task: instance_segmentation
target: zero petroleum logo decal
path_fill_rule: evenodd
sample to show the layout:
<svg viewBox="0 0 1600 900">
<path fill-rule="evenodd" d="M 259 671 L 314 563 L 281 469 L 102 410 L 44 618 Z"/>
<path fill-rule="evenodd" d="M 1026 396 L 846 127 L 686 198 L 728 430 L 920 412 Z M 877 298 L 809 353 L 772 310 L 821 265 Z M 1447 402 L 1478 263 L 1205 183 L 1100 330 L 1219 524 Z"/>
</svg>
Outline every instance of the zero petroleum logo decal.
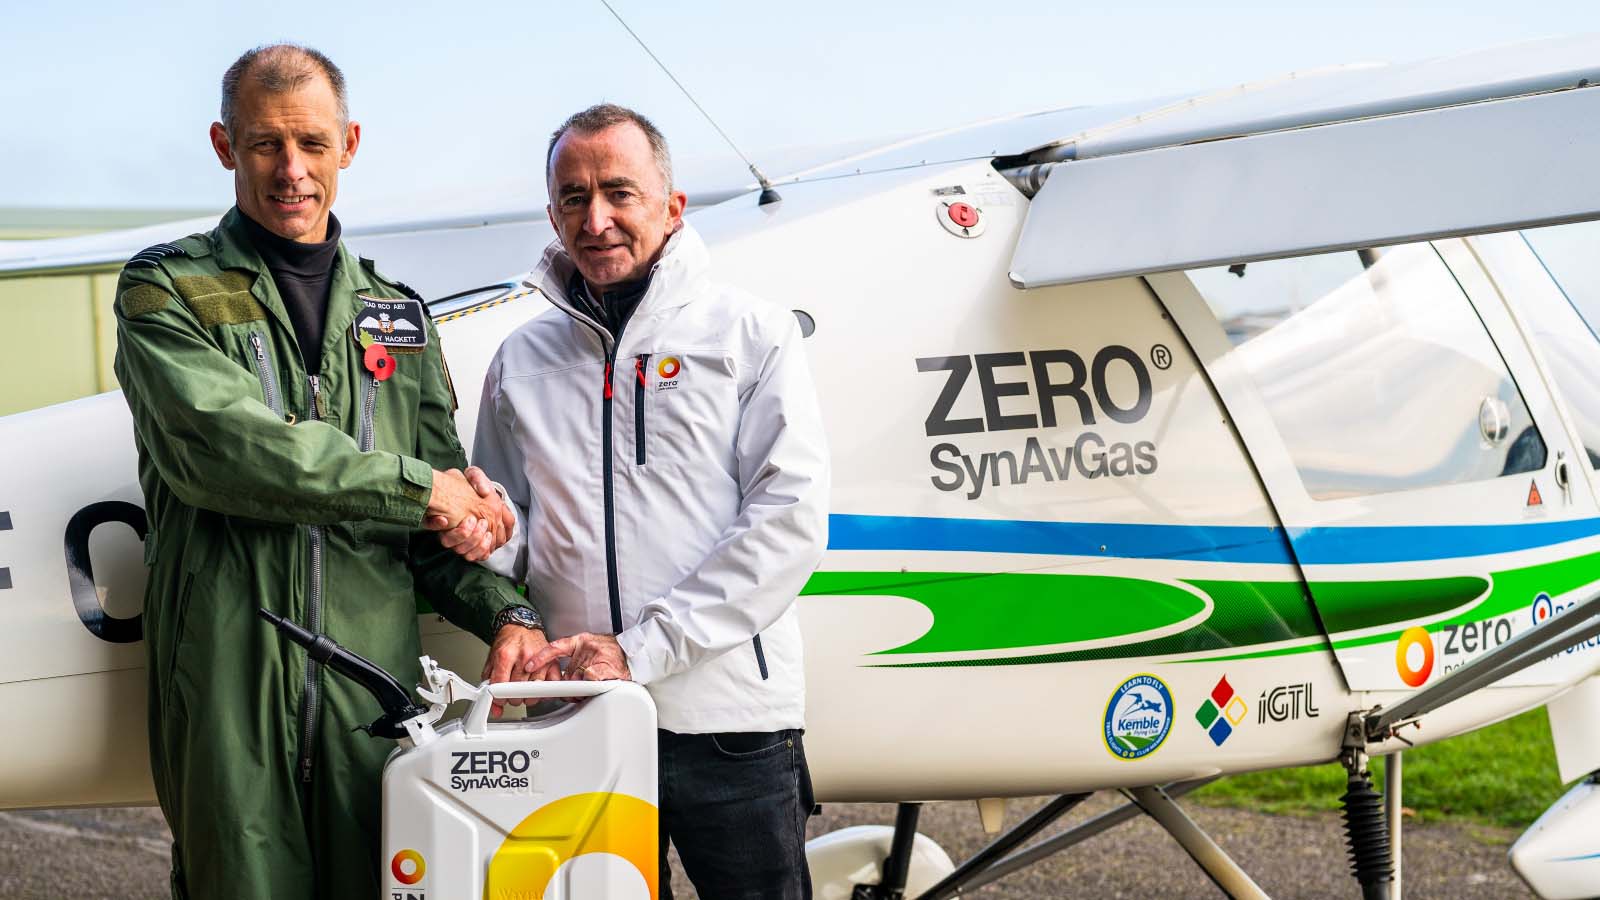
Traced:
<svg viewBox="0 0 1600 900">
<path fill-rule="evenodd" d="M 391 862 L 391 873 L 397 881 L 404 885 L 414 885 L 421 881 L 425 873 L 425 862 L 422 856 L 418 851 L 411 849 L 405 849 L 396 853 Z"/>
<path fill-rule="evenodd" d="M 1156 676 L 1140 673 L 1124 681 L 1112 694 L 1104 714 L 1104 740 L 1109 752 L 1123 760 L 1139 759 L 1152 753 L 1160 747 L 1170 731 L 1172 719 L 1172 697 L 1168 686 Z"/>
<path fill-rule="evenodd" d="M 657 368 L 658 374 L 661 378 L 669 380 L 674 379 L 678 376 L 681 370 L 681 362 L 677 356 L 667 356 L 660 361 Z"/>
<path fill-rule="evenodd" d="M 1427 631 L 1419 626 L 1413 626 L 1403 632 L 1396 646 L 1396 665 L 1399 676 L 1404 683 L 1412 687 L 1419 687 L 1427 681 L 1434 667 L 1435 651 L 1433 642 Z"/>
<path fill-rule="evenodd" d="M 1238 696 L 1224 674 L 1213 688 L 1208 698 L 1204 701 L 1195 714 L 1197 720 L 1216 746 L 1221 746 L 1248 714 L 1248 709 L 1242 698 Z"/>
</svg>

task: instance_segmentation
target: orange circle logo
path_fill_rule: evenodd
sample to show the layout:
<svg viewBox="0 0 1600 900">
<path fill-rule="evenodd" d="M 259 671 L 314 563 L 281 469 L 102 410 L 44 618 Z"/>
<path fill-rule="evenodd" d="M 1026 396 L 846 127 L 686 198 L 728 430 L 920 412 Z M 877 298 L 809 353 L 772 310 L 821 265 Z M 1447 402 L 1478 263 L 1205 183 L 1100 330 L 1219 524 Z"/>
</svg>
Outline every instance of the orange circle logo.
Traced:
<svg viewBox="0 0 1600 900">
<path fill-rule="evenodd" d="M 681 370 L 681 364 L 679 359 L 674 356 L 669 356 L 662 359 L 658 365 L 658 374 L 661 378 L 670 380 L 676 378 L 679 374 Z"/>
<path fill-rule="evenodd" d="M 404 885 L 414 885 L 421 881 L 425 872 L 425 863 L 421 854 L 415 850 L 407 849 L 397 852 L 391 862 L 391 871 L 395 879 Z"/>
<path fill-rule="evenodd" d="M 1402 633 L 1396 648 L 1396 665 L 1398 674 L 1404 683 L 1412 687 L 1418 687 L 1424 684 L 1430 676 L 1434 665 L 1435 651 L 1431 638 L 1427 631 L 1421 627 L 1413 626 Z"/>
</svg>

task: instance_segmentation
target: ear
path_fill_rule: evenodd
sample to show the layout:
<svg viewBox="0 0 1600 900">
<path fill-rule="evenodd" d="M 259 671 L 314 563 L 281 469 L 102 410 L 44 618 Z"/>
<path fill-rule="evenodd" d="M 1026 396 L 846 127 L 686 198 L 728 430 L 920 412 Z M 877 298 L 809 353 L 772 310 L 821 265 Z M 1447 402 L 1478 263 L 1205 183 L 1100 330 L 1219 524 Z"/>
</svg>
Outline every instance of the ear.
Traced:
<svg viewBox="0 0 1600 900">
<path fill-rule="evenodd" d="M 683 191 L 675 190 L 669 193 L 667 200 L 667 208 L 669 228 L 669 233 L 674 232 L 681 226 L 683 214 L 686 207 L 687 199 L 686 195 Z"/>
<path fill-rule="evenodd" d="M 224 126 L 219 122 L 213 122 L 210 127 L 209 134 L 211 143 L 218 158 L 224 168 L 231 171 L 236 168 L 236 162 L 230 140 Z"/>
<path fill-rule="evenodd" d="M 559 237 L 560 231 L 560 227 L 556 219 L 553 209 L 553 204 L 547 202 L 546 209 L 548 218 L 553 228 Z"/>
<path fill-rule="evenodd" d="M 341 169 L 349 167 L 356 153 L 361 138 L 361 127 L 358 122 L 352 121 L 347 124 L 344 140 L 344 146 L 339 165 Z"/>
</svg>

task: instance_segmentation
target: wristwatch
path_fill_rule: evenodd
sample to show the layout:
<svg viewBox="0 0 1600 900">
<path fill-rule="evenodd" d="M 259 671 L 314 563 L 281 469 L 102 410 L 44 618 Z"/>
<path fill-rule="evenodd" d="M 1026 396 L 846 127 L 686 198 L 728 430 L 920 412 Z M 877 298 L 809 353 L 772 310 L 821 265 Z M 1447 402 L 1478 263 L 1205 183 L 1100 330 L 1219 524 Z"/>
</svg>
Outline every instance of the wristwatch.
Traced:
<svg viewBox="0 0 1600 900">
<path fill-rule="evenodd" d="M 544 631 L 545 627 L 544 621 L 538 611 L 530 607 L 521 605 L 510 605 L 498 612 L 493 621 L 492 631 L 497 634 L 504 625 L 515 624 L 531 629 Z"/>
</svg>

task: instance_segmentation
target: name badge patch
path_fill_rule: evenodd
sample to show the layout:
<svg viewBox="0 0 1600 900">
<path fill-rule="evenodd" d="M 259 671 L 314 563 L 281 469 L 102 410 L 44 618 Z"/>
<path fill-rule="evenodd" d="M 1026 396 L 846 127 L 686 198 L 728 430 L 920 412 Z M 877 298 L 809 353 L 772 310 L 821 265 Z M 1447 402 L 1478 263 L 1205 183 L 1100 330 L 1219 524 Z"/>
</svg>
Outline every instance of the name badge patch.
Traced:
<svg viewBox="0 0 1600 900">
<path fill-rule="evenodd" d="M 425 312 L 421 301 L 410 299 L 381 299 L 357 295 L 363 306 L 356 318 L 353 329 L 355 339 L 364 347 L 379 345 L 386 347 L 390 353 L 423 353 L 428 341 L 424 321 Z"/>
</svg>

